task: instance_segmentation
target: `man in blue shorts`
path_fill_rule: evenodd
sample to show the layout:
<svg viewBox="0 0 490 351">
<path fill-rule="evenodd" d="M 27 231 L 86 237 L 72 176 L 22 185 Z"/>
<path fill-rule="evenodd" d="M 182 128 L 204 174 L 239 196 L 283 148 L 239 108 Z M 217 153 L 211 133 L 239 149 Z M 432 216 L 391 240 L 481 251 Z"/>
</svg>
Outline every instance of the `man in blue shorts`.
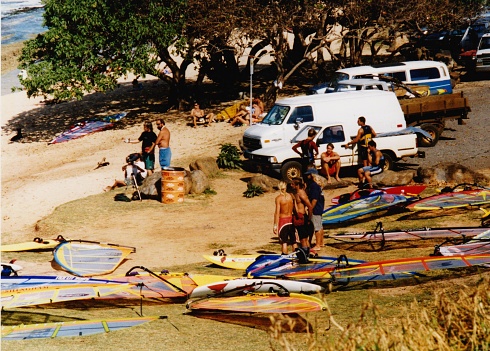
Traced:
<svg viewBox="0 0 490 351">
<path fill-rule="evenodd" d="M 170 132 L 166 126 L 164 120 L 160 118 L 156 122 L 157 127 L 160 131 L 153 147 L 153 149 L 156 145 L 159 149 L 159 162 L 162 170 L 166 169 L 166 168 L 170 167 L 172 153 L 170 147 Z M 152 150 L 148 151 L 151 152 Z"/>
<path fill-rule="evenodd" d="M 368 185 L 369 183 L 369 188 L 373 188 L 372 181 L 372 176 L 383 172 L 384 164 L 384 157 L 381 151 L 377 150 L 376 145 L 376 141 L 372 140 L 368 142 L 368 157 L 369 165 L 358 169 L 359 187 L 362 187 L 365 180 Z"/>
</svg>

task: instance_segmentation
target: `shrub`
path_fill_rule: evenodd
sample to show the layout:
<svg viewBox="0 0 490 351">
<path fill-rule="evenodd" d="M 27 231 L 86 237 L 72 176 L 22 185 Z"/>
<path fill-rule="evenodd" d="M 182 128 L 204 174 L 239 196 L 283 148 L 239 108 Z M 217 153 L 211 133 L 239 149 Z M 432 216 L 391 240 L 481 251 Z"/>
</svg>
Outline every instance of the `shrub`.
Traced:
<svg viewBox="0 0 490 351">
<path fill-rule="evenodd" d="M 219 168 L 230 169 L 237 169 L 241 167 L 242 162 L 240 158 L 240 152 L 236 146 L 229 143 L 221 144 L 221 150 L 219 156 L 218 154 L 217 163 Z"/>
<path fill-rule="evenodd" d="M 248 184 L 247 186 L 247 190 L 243 193 L 244 197 L 251 198 L 257 196 L 258 196 L 264 193 L 264 189 L 261 187 L 256 185 Z"/>
</svg>

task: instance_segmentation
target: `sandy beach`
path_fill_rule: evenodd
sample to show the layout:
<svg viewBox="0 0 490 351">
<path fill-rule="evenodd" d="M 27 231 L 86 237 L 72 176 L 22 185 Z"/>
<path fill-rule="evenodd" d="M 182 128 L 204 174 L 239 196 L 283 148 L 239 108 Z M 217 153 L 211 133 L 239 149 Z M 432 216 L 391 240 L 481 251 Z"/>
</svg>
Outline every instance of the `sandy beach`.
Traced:
<svg viewBox="0 0 490 351">
<path fill-rule="evenodd" d="M 161 117 L 165 119 L 171 132 L 172 166 L 188 168 L 189 163 L 200 157 L 218 155 L 222 143 L 230 142 L 237 145 L 246 127 L 234 128 L 227 123 L 216 123 L 208 128 L 193 129 L 188 124 L 189 111 L 161 111 L 162 93 L 160 82 L 150 77 L 143 81 L 143 91 L 135 92 L 131 86 L 132 76 L 127 76 L 115 91 L 104 94 L 91 94 L 81 100 L 53 105 L 44 103 L 42 98 L 28 99 L 23 91 L 2 96 L 1 164 L 2 168 L 2 244 L 32 240 L 36 236 L 35 227 L 38 221 L 51 214 L 56 207 L 71 201 L 102 193 L 104 188 L 122 177 L 121 167 L 127 155 L 140 150 L 140 145 L 127 144 L 122 141 L 127 138 L 137 139 L 141 132 L 144 119 L 154 121 Z M 246 181 L 252 174 L 225 171 L 225 176 L 212 179 L 211 186 L 218 193 L 206 204 L 190 201 L 181 209 L 173 209 L 161 204 L 161 213 L 148 213 L 144 222 L 137 219 L 128 224 L 112 218 L 103 223 L 85 223 L 74 231 L 55 233 L 70 238 L 121 242 L 119 232 L 136 227 L 140 249 L 135 258 L 151 267 L 157 267 L 202 261 L 202 254 L 209 253 L 209 244 L 215 242 L 229 243 L 232 251 L 252 253 L 273 242 L 272 226 L 275 194 L 271 193 L 252 199 L 245 199 L 242 194 L 246 189 Z M 466 126 L 447 125 L 446 137 L 436 147 L 426 149 L 428 156 L 425 160 L 409 160 L 415 169 L 420 165 L 432 165 L 443 160 L 462 163 L 489 175 L 488 144 L 485 137 L 485 101 L 490 88 L 488 81 L 477 81 L 457 86 L 469 94 L 473 112 Z M 123 111 L 129 112 L 126 117 L 112 129 L 60 144 L 48 145 L 48 141 L 77 122 L 96 116 L 105 116 Z M 165 245 L 152 245 L 154 238 L 162 235 L 154 231 L 162 224 L 165 229 Z M 25 139 L 11 144 L 10 139 L 21 125 Z M 350 191 L 354 187 L 325 192 L 328 204 L 331 197 Z M 33 267 L 37 272 L 52 273 L 52 267 L 47 264 Z M 186 253 L 185 258 L 170 253 L 184 249 Z M 103 158 L 111 164 L 95 169 Z M 473 137 L 473 144 L 465 143 L 465 138 Z M 120 244 L 134 244 L 130 239 Z M 212 109 L 215 113 L 225 104 Z"/>
</svg>

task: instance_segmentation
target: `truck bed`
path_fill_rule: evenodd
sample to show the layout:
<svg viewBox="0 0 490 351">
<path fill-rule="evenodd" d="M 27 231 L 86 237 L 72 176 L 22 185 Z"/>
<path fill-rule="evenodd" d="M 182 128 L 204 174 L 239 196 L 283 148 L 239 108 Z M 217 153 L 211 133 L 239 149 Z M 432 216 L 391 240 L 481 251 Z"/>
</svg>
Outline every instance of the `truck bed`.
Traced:
<svg viewBox="0 0 490 351">
<path fill-rule="evenodd" d="M 452 94 L 436 95 L 425 97 L 400 100 L 400 105 L 404 114 L 408 126 L 412 126 L 419 125 L 423 123 L 437 122 L 449 119 L 459 119 L 461 124 L 462 119 L 468 119 L 468 112 L 471 111 L 468 100 L 461 91 L 461 94 Z"/>
</svg>

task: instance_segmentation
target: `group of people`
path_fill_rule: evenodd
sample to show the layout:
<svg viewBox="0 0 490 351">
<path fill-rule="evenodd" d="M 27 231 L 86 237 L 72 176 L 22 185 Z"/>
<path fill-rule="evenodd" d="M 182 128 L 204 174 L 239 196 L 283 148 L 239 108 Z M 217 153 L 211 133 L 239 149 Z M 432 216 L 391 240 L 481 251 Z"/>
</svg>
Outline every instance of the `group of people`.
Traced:
<svg viewBox="0 0 490 351">
<path fill-rule="evenodd" d="M 319 174 L 315 168 L 309 168 L 304 174 L 306 182 L 301 178 L 294 178 L 290 184 L 282 181 L 278 185 L 280 193 L 275 200 L 275 210 L 273 230 L 274 234 L 278 236 L 281 244 L 281 250 L 283 255 L 287 255 L 289 244 L 294 251 L 298 249 L 298 242 L 300 250 L 307 256 L 312 252 L 320 250 L 323 245 L 323 238 L 324 234 L 322 222 L 322 215 L 325 203 L 325 200 L 322 189 L 314 180 L 313 174 Z M 313 237 L 315 237 L 315 242 L 313 245 Z"/>
<path fill-rule="evenodd" d="M 126 158 L 126 163 L 121 167 L 124 174 L 124 180 L 116 180 L 112 185 L 105 188 L 105 192 L 116 188 L 135 184 L 140 185 L 145 178 L 153 173 L 155 168 L 155 149 L 158 148 L 159 152 L 159 162 L 161 170 L 170 167 L 172 154 L 170 146 L 170 131 L 165 125 L 165 121 L 161 118 L 156 120 L 156 126 L 159 131 L 158 136 L 153 130 L 153 125 L 151 121 L 145 121 L 143 127 L 144 129 L 140 136 L 136 139 L 129 138 L 124 140 L 125 143 L 136 144 L 142 142 L 141 153 L 133 153 Z"/>
<path fill-rule="evenodd" d="M 344 145 L 346 148 L 357 143 L 358 147 L 358 156 L 362 163 L 362 167 L 358 168 L 359 188 L 367 187 L 371 188 L 373 187 L 372 180 L 372 176 L 383 172 L 384 166 L 384 157 L 381 151 L 378 150 L 376 143 L 372 138 L 376 137 L 377 135 L 373 128 L 366 124 L 366 119 L 362 116 L 358 118 L 357 122 L 360 127 L 355 138 Z"/>
<path fill-rule="evenodd" d="M 311 251 L 318 251 L 323 245 L 323 235 L 322 216 L 324 209 L 325 201 L 321 186 L 314 179 L 313 174 L 320 174 L 326 177 L 329 184 L 332 176 L 340 182 L 339 174 L 341 163 L 339 154 L 334 151 L 334 146 L 331 142 L 326 145 L 326 151 L 320 154 L 321 164 L 320 173 L 316 170 L 315 161 L 319 154 L 318 147 L 314 140 L 317 133 L 312 127 L 308 132 L 307 138 L 294 145 L 292 149 L 301 156 L 303 165 L 307 168 L 304 174 L 306 183 L 300 178 L 294 178 L 290 184 L 281 181 L 278 186 L 280 193 L 275 200 L 275 210 L 273 231 L 280 239 L 282 254 L 287 255 L 289 244 L 293 250 L 301 249 L 300 251 L 309 255 Z M 362 165 L 358 170 L 359 184 L 360 188 L 367 186 L 372 188 L 372 176 L 383 172 L 384 162 L 383 154 L 376 147 L 376 142 L 371 139 L 377 135 L 374 129 L 366 124 L 366 118 L 361 116 L 357 122 L 360 128 L 355 138 L 341 146 L 346 148 L 352 145 L 358 144 L 358 155 Z M 316 240 L 313 246 L 313 236 Z"/>
<path fill-rule="evenodd" d="M 381 173 L 384 167 L 384 156 L 377 148 L 376 142 L 372 140 L 377 134 L 371 126 L 366 125 L 366 118 L 362 116 L 358 118 L 357 123 L 360 127 L 356 137 L 342 146 L 347 148 L 351 145 L 358 145 L 358 157 L 363 166 L 358 169 L 359 188 L 367 187 L 372 188 L 372 176 Z M 320 154 L 321 167 L 319 173 L 323 176 L 327 178 L 327 183 L 331 183 L 332 176 L 340 182 L 339 174 L 341 166 L 340 155 L 334 151 L 334 144 L 328 143 L 324 152 Z M 308 130 L 308 137 L 294 145 L 292 149 L 301 156 L 304 167 L 314 167 L 315 161 L 319 154 L 319 149 L 314 139 L 318 133 L 312 128 Z"/>
<path fill-rule="evenodd" d="M 334 146 L 332 143 L 328 143 L 325 152 L 321 153 L 320 157 L 321 163 L 320 174 L 326 177 L 329 184 L 333 175 L 337 181 L 340 181 L 339 174 L 341 166 L 340 155 L 334 151 Z M 299 154 L 303 161 L 303 165 L 314 166 L 315 160 L 319 153 L 318 147 L 314 140 L 317 133 L 313 128 L 308 130 L 308 137 L 305 139 L 299 142 L 292 147 L 293 151 Z"/>
<path fill-rule="evenodd" d="M 252 111 L 250 114 L 250 107 L 245 103 L 241 105 L 239 110 L 229 121 L 232 126 L 248 125 L 261 122 L 266 115 L 265 110 L 265 106 L 263 102 L 258 98 L 254 98 L 252 101 Z"/>
</svg>

